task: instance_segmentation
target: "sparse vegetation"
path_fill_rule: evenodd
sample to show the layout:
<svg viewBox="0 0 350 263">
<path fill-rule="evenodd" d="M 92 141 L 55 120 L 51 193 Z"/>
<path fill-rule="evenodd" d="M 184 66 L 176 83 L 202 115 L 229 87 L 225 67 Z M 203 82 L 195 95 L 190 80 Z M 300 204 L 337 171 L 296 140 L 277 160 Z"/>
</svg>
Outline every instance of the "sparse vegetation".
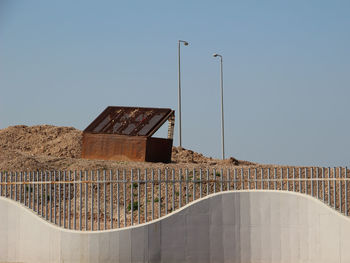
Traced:
<svg viewBox="0 0 350 263">
<path fill-rule="evenodd" d="M 133 204 L 132 208 L 133 206 L 133 211 L 139 210 L 138 209 L 138 203 L 139 202 L 135 201 L 134 200 Z M 131 204 L 130 202 L 127 208 L 128 211 L 131 211 Z"/>
</svg>

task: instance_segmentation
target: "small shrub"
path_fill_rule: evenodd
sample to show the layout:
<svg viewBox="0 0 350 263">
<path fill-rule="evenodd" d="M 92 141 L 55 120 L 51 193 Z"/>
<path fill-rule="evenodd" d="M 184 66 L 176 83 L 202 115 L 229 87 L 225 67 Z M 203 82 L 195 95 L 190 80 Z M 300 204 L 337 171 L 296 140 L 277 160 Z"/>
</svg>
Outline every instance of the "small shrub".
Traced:
<svg viewBox="0 0 350 263">
<path fill-rule="evenodd" d="M 133 211 L 136 211 L 138 208 L 138 203 L 139 202 L 135 201 L 133 203 Z M 130 202 L 127 208 L 129 212 L 131 209 L 131 205 Z"/>
<path fill-rule="evenodd" d="M 27 184 L 25 187 L 27 192 L 33 192 L 33 188 L 28 186 Z"/>
<path fill-rule="evenodd" d="M 157 202 L 155 203 L 159 202 L 159 198 L 157 196 L 154 200 L 154 202 Z"/>
</svg>

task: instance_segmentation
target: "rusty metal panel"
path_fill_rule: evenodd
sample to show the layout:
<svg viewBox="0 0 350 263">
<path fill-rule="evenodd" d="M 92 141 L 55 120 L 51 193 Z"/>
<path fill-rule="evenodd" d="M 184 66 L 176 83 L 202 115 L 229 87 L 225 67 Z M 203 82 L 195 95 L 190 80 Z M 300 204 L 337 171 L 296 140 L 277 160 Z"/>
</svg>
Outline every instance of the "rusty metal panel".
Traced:
<svg viewBox="0 0 350 263">
<path fill-rule="evenodd" d="M 109 106 L 83 131 L 85 132 L 96 133 L 113 134 L 133 136 L 144 136 L 148 137 L 153 135 L 168 119 L 175 112 L 170 109 L 164 108 L 152 108 L 130 107 Z"/>
<path fill-rule="evenodd" d="M 146 161 L 146 137 L 142 137 L 122 136 L 110 134 L 99 134 L 83 133 L 82 148 L 82 158 L 89 159 L 111 160 L 120 161 L 138 161 L 142 162 Z"/>
<path fill-rule="evenodd" d="M 157 162 L 170 163 L 171 159 L 173 140 L 171 139 L 157 138 L 149 137 L 147 139 L 146 152 L 146 156 L 145 160 L 148 162 Z"/>
</svg>

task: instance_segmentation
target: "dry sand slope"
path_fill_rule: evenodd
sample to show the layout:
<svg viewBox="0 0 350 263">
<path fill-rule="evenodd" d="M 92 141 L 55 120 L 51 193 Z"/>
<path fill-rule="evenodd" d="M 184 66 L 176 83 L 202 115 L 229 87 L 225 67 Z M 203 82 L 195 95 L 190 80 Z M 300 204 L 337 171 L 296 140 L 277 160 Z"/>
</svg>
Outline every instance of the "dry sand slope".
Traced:
<svg viewBox="0 0 350 263">
<path fill-rule="evenodd" d="M 177 147 L 173 147 L 172 160 L 172 164 L 131 162 L 102 161 L 81 159 L 81 145 L 82 131 L 76 129 L 72 127 L 61 127 L 46 125 L 29 126 L 17 125 L 0 130 L 0 171 L 7 171 L 42 170 L 80 170 L 103 169 L 154 168 L 187 168 L 191 169 L 196 168 L 213 168 L 217 167 L 224 168 L 242 166 L 261 166 L 254 163 L 245 161 L 239 161 L 232 157 L 225 160 L 220 160 L 206 157 L 201 154 L 192 151 Z"/>
</svg>

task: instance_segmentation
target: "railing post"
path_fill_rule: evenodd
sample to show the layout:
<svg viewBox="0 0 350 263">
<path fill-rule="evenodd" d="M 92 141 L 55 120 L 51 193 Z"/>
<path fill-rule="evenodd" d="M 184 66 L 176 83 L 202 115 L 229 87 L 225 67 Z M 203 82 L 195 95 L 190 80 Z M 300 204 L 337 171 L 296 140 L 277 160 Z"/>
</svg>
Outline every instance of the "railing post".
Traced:
<svg viewBox="0 0 350 263">
<path fill-rule="evenodd" d="M 213 171 L 213 175 L 214 185 L 213 183 L 214 189 L 213 188 L 214 192 L 215 194 L 216 192 L 216 170 L 214 167 Z"/>
<path fill-rule="evenodd" d="M 250 190 L 251 186 L 250 188 L 251 183 L 250 179 L 251 175 L 251 170 L 252 169 L 248 168 L 248 190 Z"/>
<path fill-rule="evenodd" d="M 44 186 L 43 181 L 44 183 L 45 176 L 43 172 L 40 172 L 41 186 L 41 205 L 40 203 L 41 211 L 41 217 L 45 216 L 44 215 Z M 65 196 L 64 193 L 63 195 Z"/>
<path fill-rule="evenodd" d="M 16 182 L 15 187 L 15 201 L 17 201 L 17 191 L 18 189 L 17 184 L 18 178 L 18 174 L 19 173 L 15 172 L 15 184 Z M 1 173 L 0 176 L 1 178 Z M 1 197 L 1 193 L 0 195 Z"/>
<path fill-rule="evenodd" d="M 299 168 L 299 192 L 302 193 L 302 188 L 301 175 L 302 177 L 301 172 L 301 168 Z"/>
<path fill-rule="evenodd" d="M 296 186 L 295 171 L 295 167 L 293 167 L 293 192 L 295 192 L 295 187 L 296 189 L 295 185 Z"/>
<path fill-rule="evenodd" d="M 268 185 L 268 190 L 270 190 L 270 169 L 269 167 L 267 171 L 268 173 L 268 177 L 267 181 Z"/>
<path fill-rule="evenodd" d="M 27 188 L 28 192 L 28 207 L 31 208 L 31 198 L 32 194 L 30 190 L 31 185 L 30 180 L 31 182 L 31 173 L 29 170 L 29 173 L 27 185 L 28 189 Z"/>
<path fill-rule="evenodd" d="M 33 210 L 35 213 L 35 183 L 34 185 L 35 179 L 35 172 L 33 172 L 33 197 L 32 195 L 33 201 Z M 38 207 L 37 208 L 38 210 Z"/>
<path fill-rule="evenodd" d="M 172 212 L 175 211 L 175 169 L 172 169 Z M 193 171 L 194 173 L 195 175 L 195 171 Z M 195 195 L 193 198 L 195 199 Z"/>
<path fill-rule="evenodd" d="M 56 171 L 54 171 L 54 182 L 55 180 L 54 187 L 54 220 L 53 218 L 54 224 L 57 224 L 56 209 Z M 37 197 L 37 212 L 38 210 L 38 195 Z M 38 181 L 38 173 L 36 173 L 37 183 Z M 37 196 L 38 194 L 38 184 L 37 186 Z"/>
<path fill-rule="evenodd" d="M 2 192 L 3 184 L 2 186 L 3 178 L 2 180 L 3 174 L 4 173 L 0 172 L 0 196 L 2 196 Z"/>
<path fill-rule="evenodd" d="M 193 169 L 193 178 L 192 176 L 193 182 L 193 199 L 191 200 L 195 201 L 196 197 L 196 177 L 195 179 L 196 175 L 196 171 L 197 170 Z"/>
<path fill-rule="evenodd" d="M 308 192 L 308 187 L 307 182 L 308 184 L 307 171 L 307 167 L 305 167 L 305 193 L 307 196 Z"/>
<path fill-rule="evenodd" d="M 74 218 L 73 227 L 75 231 L 77 227 L 76 222 L 77 217 L 76 206 L 76 192 L 77 184 L 76 186 L 77 182 L 77 172 L 75 169 L 74 174 L 74 190 L 73 188 L 74 192 Z M 81 193 L 80 191 L 80 195 L 81 197 Z M 51 190 L 51 187 L 50 188 Z"/>
<path fill-rule="evenodd" d="M 100 230 L 100 214 L 101 206 L 100 202 L 101 198 L 100 190 L 101 184 L 101 177 L 100 170 L 97 170 L 97 179 L 96 177 L 97 183 L 97 198 L 96 196 L 97 200 L 97 230 Z"/>
<path fill-rule="evenodd" d="M 183 207 L 182 206 L 182 170 L 180 167 L 179 172 L 179 208 Z"/>
<path fill-rule="evenodd" d="M 274 168 L 274 190 L 277 190 L 277 168 Z"/>
<path fill-rule="evenodd" d="M 317 186 L 317 199 L 321 199 L 319 197 L 319 167 L 315 168 L 317 169 L 316 172 L 317 180 L 317 184 L 316 182 Z"/>
<path fill-rule="evenodd" d="M 281 189 L 279 190 L 283 190 L 283 168 L 281 168 L 280 171 L 281 180 L 280 181 L 280 187 Z M 277 187 L 278 189 L 278 186 Z"/>
<path fill-rule="evenodd" d="M 140 169 L 138 169 L 137 172 L 137 187 L 138 185 L 137 192 L 137 200 L 138 216 L 138 224 L 140 224 Z"/>
<path fill-rule="evenodd" d="M 333 172 L 333 181 L 334 181 L 333 186 L 334 190 L 333 188 L 333 195 L 334 205 L 334 209 L 336 209 L 336 167 L 334 167 Z"/>
<path fill-rule="evenodd" d="M 110 229 L 113 229 L 113 225 L 114 221 L 113 219 L 114 215 L 113 206 L 114 201 L 113 186 L 114 186 L 113 179 L 113 172 L 114 171 L 110 170 L 110 192 Z M 119 201 L 120 203 L 119 196 L 119 169 L 117 169 L 116 174 L 116 179 L 117 197 L 117 226 L 119 229 L 120 225 L 120 214 Z"/>
<path fill-rule="evenodd" d="M 230 174 L 230 169 L 227 169 L 227 189 L 229 192 L 230 188 L 231 179 Z"/>
<path fill-rule="evenodd" d="M 339 180 L 340 178 L 339 183 L 339 210 L 341 214 L 342 212 L 342 171 L 340 166 L 339 169 Z"/>
<path fill-rule="evenodd" d="M 186 169 L 185 172 L 186 179 L 185 177 L 186 183 L 186 204 L 188 204 L 189 200 L 189 190 L 188 192 L 189 184 L 188 169 Z M 167 172 L 165 175 L 167 179 Z M 167 191 L 167 188 L 166 189 Z"/>
<path fill-rule="evenodd" d="M 162 217 L 161 216 L 161 205 L 162 201 L 160 200 L 162 200 L 161 195 L 161 181 L 162 183 L 161 176 L 161 171 L 162 170 L 158 169 L 158 183 L 159 181 L 158 186 L 159 184 L 158 190 L 159 194 L 158 192 L 158 218 Z"/>
<path fill-rule="evenodd" d="M 63 227 L 66 228 L 66 182 L 65 184 L 66 180 L 66 171 L 64 171 L 63 180 Z M 43 193 L 42 196 L 43 198 Z"/>
<path fill-rule="evenodd" d="M 311 172 L 310 176 L 311 182 L 311 196 L 313 197 L 314 196 L 313 185 L 314 184 L 313 177 L 313 167 L 310 168 L 310 174 Z"/>
<path fill-rule="evenodd" d="M 221 169 L 220 172 L 220 178 L 221 182 L 220 189 L 221 193 L 223 190 L 223 169 Z"/>
<path fill-rule="evenodd" d="M 21 181 L 20 188 L 19 200 L 21 204 L 22 203 L 22 199 L 24 203 L 24 199 L 21 197 L 23 197 L 22 194 L 24 192 L 23 185 L 24 187 L 23 182 L 23 176 L 24 176 L 23 172 L 20 172 L 20 183 Z"/>
<path fill-rule="evenodd" d="M 322 189 L 323 191 L 323 195 L 322 193 L 323 197 L 323 201 L 325 204 L 325 169 L 326 168 L 322 167 L 322 185 L 323 189 Z"/>
<path fill-rule="evenodd" d="M 49 173 L 47 172 L 45 172 L 45 197 L 44 195 L 45 201 L 45 219 L 48 220 L 49 220 L 49 203 L 51 196 L 49 194 L 49 181 L 48 183 L 49 179 Z"/>
<path fill-rule="evenodd" d="M 145 169 L 145 176 L 144 174 L 145 180 L 145 201 L 144 206 L 145 218 L 145 222 L 147 222 L 147 216 L 148 212 L 147 205 L 147 200 L 148 196 L 147 191 L 147 181 L 148 183 L 147 176 L 147 169 Z"/>
<path fill-rule="evenodd" d="M 88 208 L 89 210 L 88 203 L 88 171 L 85 171 L 85 230 L 88 230 Z"/>
<path fill-rule="evenodd" d="M 11 171 L 9 174 L 10 190 L 9 196 L 12 201 L 13 193 L 12 195 L 13 188 L 12 184 L 13 180 L 12 178 L 13 174 Z"/>
<path fill-rule="evenodd" d="M 100 198 L 101 200 L 100 195 L 100 183 L 101 179 L 100 176 L 100 170 L 97 170 L 97 230 L 100 230 Z"/>
<path fill-rule="evenodd" d="M 50 222 L 52 222 L 52 205 L 53 207 L 52 202 L 53 202 L 52 199 L 52 181 L 53 181 L 52 177 L 52 173 L 50 170 L 49 174 L 50 180 L 49 178 L 50 182 L 49 189 L 50 189 L 49 193 L 50 197 Z M 34 189 L 32 190 L 35 190 L 35 188 L 33 187 Z M 33 200 L 34 202 L 34 199 Z"/>
<path fill-rule="evenodd" d="M 210 184 L 209 182 L 210 180 L 210 171 L 211 170 L 207 169 L 207 180 L 206 178 L 207 182 L 206 185 L 207 183 L 207 197 L 210 193 L 210 186 L 209 188 Z"/>
<path fill-rule="evenodd" d="M 59 188 L 58 192 L 59 204 L 58 211 L 59 209 L 59 226 L 61 226 L 61 217 L 62 219 L 61 214 L 61 171 L 59 171 Z"/>
<path fill-rule="evenodd" d="M 28 182 L 27 187 L 28 185 L 28 208 L 32 208 L 31 205 L 31 196 L 32 194 L 30 190 L 31 188 L 31 171 L 29 171 L 28 176 Z M 6 177 L 8 177 L 7 173 L 6 172 Z M 6 187 L 7 189 L 7 186 Z M 6 191 L 7 193 L 7 190 Z"/>
<path fill-rule="evenodd" d="M 95 230 L 94 229 L 94 182 L 93 184 L 94 177 L 94 173 L 95 172 L 91 171 L 91 218 L 90 216 L 91 220 L 91 231 Z"/>
<path fill-rule="evenodd" d="M 330 175 L 331 169 L 332 168 L 328 167 L 328 205 L 331 206 L 331 200 L 330 185 Z"/>
<path fill-rule="evenodd" d="M 27 204 L 26 195 L 27 189 L 27 185 L 25 184 L 26 182 L 27 172 L 24 172 L 24 178 L 22 182 L 24 187 L 24 206 L 28 205 Z M 5 183 L 6 181 L 6 173 L 5 175 Z M 5 197 L 6 195 L 6 187 L 5 189 Z"/>
<path fill-rule="evenodd" d="M 130 206 L 131 216 L 131 227 L 133 224 L 133 169 L 131 169 L 131 179 L 130 184 L 131 182 L 130 190 L 131 188 L 130 195 L 130 204 L 131 208 Z"/>
<path fill-rule="evenodd" d="M 244 170 L 245 169 L 241 168 L 241 190 L 244 190 Z"/>
<path fill-rule="evenodd" d="M 70 199 L 71 195 L 71 183 L 69 183 L 68 186 L 68 229 L 71 229 L 71 197 Z M 71 181 L 71 176 L 72 174 L 70 170 L 68 176 L 69 176 L 68 181 Z M 46 185 L 47 187 L 47 184 Z"/>
<path fill-rule="evenodd" d="M 348 193 L 347 195 L 348 187 L 348 182 L 347 171 L 347 167 L 345 167 L 345 213 L 347 217 L 348 215 Z"/>
<path fill-rule="evenodd" d="M 107 212 L 107 200 L 106 200 L 107 198 L 106 189 L 107 191 L 106 186 L 106 170 L 103 171 L 104 181 L 104 230 L 108 229 L 107 228 L 107 220 L 106 216 Z M 110 198 L 112 199 L 112 195 Z"/>
<path fill-rule="evenodd" d="M 79 230 L 82 230 L 82 194 L 83 196 L 82 191 L 82 172 L 80 169 L 79 176 L 80 181 L 79 186 L 80 195 L 79 198 Z"/>
<path fill-rule="evenodd" d="M 126 199 L 126 171 L 124 168 L 123 173 L 123 192 L 124 208 L 124 227 L 128 226 L 127 225 L 126 207 L 126 202 L 127 204 Z"/>
<path fill-rule="evenodd" d="M 151 202 L 152 208 L 151 206 L 152 215 L 151 213 L 152 219 L 153 221 L 154 219 L 154 169 L 152 169 L 151 172 L 151 182 L 152 180 L 151 189 Z"/>
<path fill-rule="evenodd" d="M 199 170 L 199 174 L 200 188 L 200 198 L 202 198 L 202 169 Z M 180 193 L 180 200 L 181 198 L 181 191 Z"/>
<path fill-rule="evenodd" d="M 48 181 L 49 177 L 48 172 L 45 172 L 45 198 L 44 196 L 45 200 L 45 219 L 48 220 L 48 208 L 49 202 L 48 202 L 50 197 L 48 193 Z"/>
<path fill-rule="evenodd" d="M 265 169 L 261 168 L 261 188 L 263 191 L 264 187 L 264 170 Z"/>
<path fill-rule="evenodd" d="M 168 210 L 168 170 L 166 167 L 165 172 L 165 213 L 167 216 Z M 188 171 L 186 171 L 186 178 L 188 175 Z M 187 193 L 187 203 L 188 201 L 188 191 Z M 185 188 L 188 189 L 188 188 L 189 187 Z"/>
<path fill-rule="evenodd" d="M 5 197 L 7 197 L 7 180 L 8 174 L 9 173 L 5 172 Z"/>
</svg>

